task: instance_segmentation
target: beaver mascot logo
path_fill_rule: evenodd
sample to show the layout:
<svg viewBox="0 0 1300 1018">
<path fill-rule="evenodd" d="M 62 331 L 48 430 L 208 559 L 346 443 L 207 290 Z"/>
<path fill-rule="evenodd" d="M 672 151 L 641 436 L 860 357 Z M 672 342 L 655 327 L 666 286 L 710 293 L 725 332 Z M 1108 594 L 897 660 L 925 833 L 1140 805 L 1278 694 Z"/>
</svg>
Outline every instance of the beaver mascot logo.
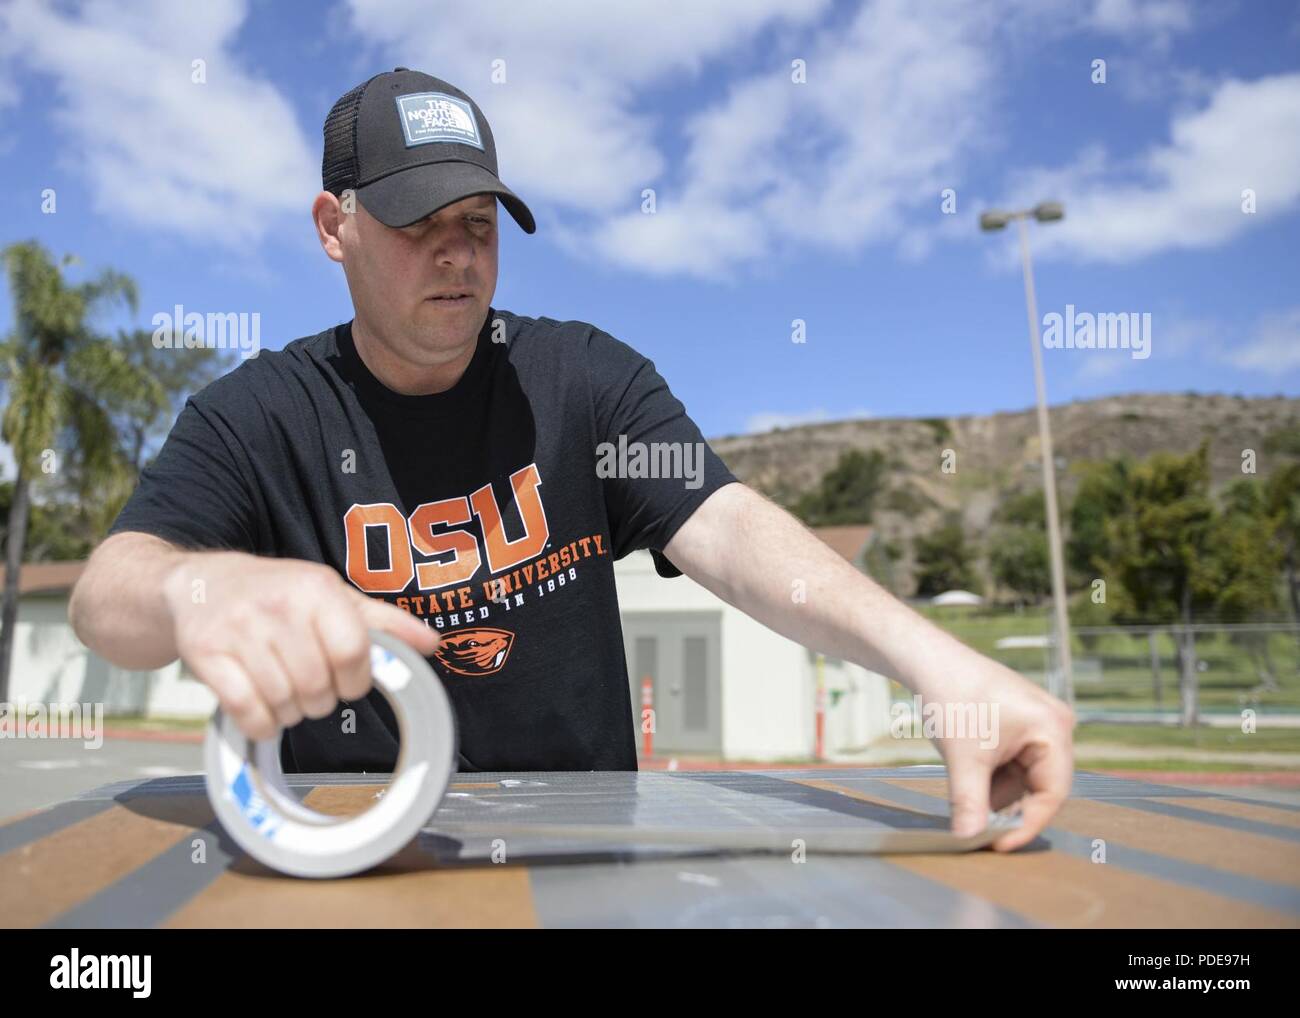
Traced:
<svg viewBox="0 0 1300 1018">
<path fill-rule="evenodd" d="M 449 671 L 468 676 L 480 676 L 494 674 L 501 668 L 508 656 L 514 640 L 514 634 L 505 630 L 485 627 L 460 631 L 444 636 L 435 652 L 436 659 Z"/>
</svg>

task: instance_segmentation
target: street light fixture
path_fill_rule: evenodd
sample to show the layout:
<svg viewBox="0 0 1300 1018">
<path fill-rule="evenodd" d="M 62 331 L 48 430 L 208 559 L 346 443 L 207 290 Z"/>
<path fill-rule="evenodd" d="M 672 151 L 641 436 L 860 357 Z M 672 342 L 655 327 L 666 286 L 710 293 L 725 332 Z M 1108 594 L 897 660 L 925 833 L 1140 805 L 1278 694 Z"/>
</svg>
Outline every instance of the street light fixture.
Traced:
<svg viewBox="0 0 1300 1018">
<path fill-rule="evenodd" d="M 1049 675 L 1049 690 L 1073 705 L 1072 658 L 1064 573 L 1064 559 L 1056 490 L 1055 469 L 1038 327 L 1038 316 L 1026 221 L 1031 217 L 1041 223 L 1060 220 L 1065 216 L 1061 202 L 1041 202 L 1033 208 L 1014 211 L 990 210 L 982 213 L 979 219 L 981 229 L 987 232 L 1001 230 L 1014 221 L 1018 223 L 1030 340 L 1036 388 L 1037 413 L 1045 497 L 1056 637 L 1059 682 L 1053 682 Z"/>
<path fill-rule="evenodd" d="M 1022 220 L 1031 217 L 1040 222 L 1056 221 L 1064 218 L 1064 209 L 1060 202 L 1043 202 L 1031 209 L 1011 212 L 996 210 L 990 210 L 981 214 L 980 219 L 981 230 L 992 231 L 1002 229 L 1013 220 Z"/>
</svg>

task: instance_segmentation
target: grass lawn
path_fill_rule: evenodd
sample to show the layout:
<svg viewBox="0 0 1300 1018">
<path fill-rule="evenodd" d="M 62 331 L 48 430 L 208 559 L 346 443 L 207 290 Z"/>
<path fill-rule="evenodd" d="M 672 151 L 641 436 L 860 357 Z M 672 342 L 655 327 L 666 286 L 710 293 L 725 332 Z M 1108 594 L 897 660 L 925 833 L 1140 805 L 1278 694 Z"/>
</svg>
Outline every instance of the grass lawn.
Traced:
<svg viewBox="0 0 1300 1018">
<path fill-rule="evenodd" d="M 1209 751 L 1257 752 L 1263 751 L 1300 753 L 1300 729 L 1266 728 L 1246 735 L 1238 729 L 1227 729 L 1202 726 L 1192 729 L 1155 725 L 1090 724 L 1077 725 L 1074 734 L 1077 755 L 1084 754 L 1089 743 L 1099 743 L 1139 747 L 1171 747 Z"/>
<path fill-rule="evenodd" d="M 1132 760 L 1112 759 L 1090 760 L 1085 756 L 1076 754 L 1075 769 L 1091 771 L 1135 771 L 1192 773 L 1273 772 L 1289 769 L 1276 766 L 1243 764 L 1215 761 L 1191 761 L 1176 759 L 1146 759 Z"/>
<path fill-rule="evenodd" d="M 136 729 L 148 731 L 202 731 L 208 723 L 208 718 L 155 718 L 136 715 L 106 715 L 103 720 L 106 727 L 122 729 Z"/>
</svg>

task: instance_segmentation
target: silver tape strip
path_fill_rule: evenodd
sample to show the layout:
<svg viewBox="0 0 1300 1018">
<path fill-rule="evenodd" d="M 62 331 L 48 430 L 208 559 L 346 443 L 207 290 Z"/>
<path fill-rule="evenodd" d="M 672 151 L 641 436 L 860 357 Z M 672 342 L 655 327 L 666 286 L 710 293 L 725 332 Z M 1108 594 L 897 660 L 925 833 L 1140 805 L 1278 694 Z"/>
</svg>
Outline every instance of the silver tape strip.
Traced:
<svg viewBox="0 0 1300 1018">
<path fill-rule="evenodd" d="M 808 854 L 839 854 L 854 855 L 964 853 L 987 846 L 999 836 L 1022 825 L 1020 817 L 990 813 L 989 825 L 978 834 L 958 838 L 946 829 L 886 829 L 862 827 L 822 828 L 692 828 L 535 822 L 453 821 L 433 820 L 429 833 L 468 838 L 509 837 L 634 845 L 651 844 L 695 846 L 745 852 L 790 853 L 799 841 Z"/>
</svg>

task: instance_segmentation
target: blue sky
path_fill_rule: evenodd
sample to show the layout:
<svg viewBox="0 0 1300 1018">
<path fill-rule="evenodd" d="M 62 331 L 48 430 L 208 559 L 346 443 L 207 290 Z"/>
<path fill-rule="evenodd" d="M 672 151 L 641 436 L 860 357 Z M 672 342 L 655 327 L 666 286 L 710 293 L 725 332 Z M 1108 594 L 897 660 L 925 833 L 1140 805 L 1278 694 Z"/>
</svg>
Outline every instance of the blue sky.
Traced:
<svg viewBox="0 0 1300 1018">
<path fill-rule="evenodd" d="M 111 265 L 136 277 L 142 291 L 136 326 L 180 302 L 188 311 L 258 312 L 268 349 L 352 317 L 341 271 L 320 253 L 307 211 L 319 185 L 320 123 L 335 97 L 375 72 L 403 64 L 451 80 L 476 98 L 495 129 L 503 179 L 532 206 L 540 226 L 530 238 L 503 216 L 498 308 L 592 322 L 650 356 L 709 437 L 840 417 L 961 414 L 1025 408 L 1033 397 L 1022 282 L 1013 233 L 982 235 L 975 224 L 982 208 L 1061 200 L 1066 220 L 1032 227 L 1040 312 L 1151 313 L 1151 357 L 1139 361 L 1123 350 L 1044 350 L 1051 402 L 1140 390 L 1300 395 L 1300 4 L 1288 2 L 990 0 L 934 3 L 759 0 L 602 4 L 348 2 L 48 3 L 0 0 L 0 245 L 32 237 L 94 269 Z M 656 190 L 656 214 L 641 212 L 643 188 Z M 44 189 L 56 191 L 56 214 L 41 213 Z M 806 321 L 806 343 L 791 342 L 792 320 Z M 190 81 L 194 59 L 205 60 L 206 83 Z M 955 191 L 956 214 L 941 210 L 947 188 Z M 7 294 L 0 294 L 0 323 L 11 321 Z M 792 81 L 793 61 L 803 61 L 807 81 Z M 1095 60 L 1105 60 L 1105 83 L 1093 82 Z M 1255 212 L 1242 211 L 1244 190 L 1254 191 Z"/>
</svg>

